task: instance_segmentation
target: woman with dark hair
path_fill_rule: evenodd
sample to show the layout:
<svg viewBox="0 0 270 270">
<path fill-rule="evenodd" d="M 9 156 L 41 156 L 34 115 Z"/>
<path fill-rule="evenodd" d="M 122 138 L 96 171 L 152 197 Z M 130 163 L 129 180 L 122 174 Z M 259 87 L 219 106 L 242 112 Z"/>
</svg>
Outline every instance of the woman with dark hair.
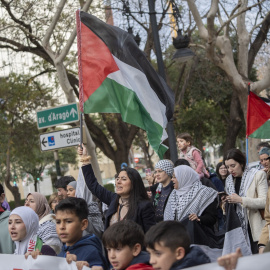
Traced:
<svg viewBox="0 0 270 270">
<path fill-rule="evenodd" d="M 152 204 L 148 196 L 141 177 L 137 170 L 130 168 L 125 168 L 120 171 L 115 181 L 115 193 L 109 191 L 100 185 L 97 181 L 90 163 L 90 156 L 88 156 L 86 148 L 83 145 L 83 150 L 78 146 L 78 153 L 81 157 L 82 166 L 82 170 L 86 185 L 89 189 L 96 197 L 109 206 L 105 218 L 105 229 L 111 225 L 121 220 L 126 219 L 132 220 L 139 224 L 145 232 L 153 225 L 155 224 L 155 212 Z"/>
<path fill-rule="evenodd" d="M 236 211 L 240 221 L 243 232 L 246 238 L 247 243 L 250 247 L 253 254 L 258 252 L 257 244 L 263 227 L 264 227 L 265 222 L 262 217 L 259 210 L 265 208 L 268 186 L 265 171 L 261 171 L 254 168 L 250 169 L 246 166 L 246 159 L 244 154 L 239 149 L 230 149 L 225 157 L 225 164 L 230 174 L 226 180 L 225 190 L 228 195 L 226 199 L 227 202 L 235 204 Z"/>
<path fill-rule="evenodd" d="M 218 177 L 221 181 L 224 187 L 225 187 L 225 181 L 228 176 L 229 175 L 228 170 L 225 165 L 224 162 L 219 162 L 216 167 L 216 173 Z"/>
</svg>

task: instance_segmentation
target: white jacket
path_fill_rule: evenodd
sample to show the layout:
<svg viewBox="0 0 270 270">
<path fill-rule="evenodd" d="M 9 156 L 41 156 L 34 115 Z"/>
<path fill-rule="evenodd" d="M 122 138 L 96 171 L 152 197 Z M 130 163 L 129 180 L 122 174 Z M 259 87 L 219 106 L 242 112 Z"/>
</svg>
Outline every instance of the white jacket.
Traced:
<svg viewBox="0 0 270 270">
<path fill-rule="evenodd" d="M 268 188 L 266 173 L 263 171 L 258 171 L 255 175 L 251 184 L 247 191 L 246 196 L 247 197 L 242 197 L 242 203 L 243 207 L 247 208 L 247 213 L 252 235 L 253 241 L 258 241 L 260 237 L 261 231 L 265 224 L 265 220 L 263 220 L 259 211 L 259 209 L 264 209 L 265 207 Z"/>
</svg>

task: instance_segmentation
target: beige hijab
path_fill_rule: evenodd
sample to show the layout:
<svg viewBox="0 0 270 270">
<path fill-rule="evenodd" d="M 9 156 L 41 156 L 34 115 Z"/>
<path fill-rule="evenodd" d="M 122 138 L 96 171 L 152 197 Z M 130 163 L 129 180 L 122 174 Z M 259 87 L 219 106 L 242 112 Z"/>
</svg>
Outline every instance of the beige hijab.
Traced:
<svg viewBox="0 0 270 270">
<path fill-rule="evenodd" d="M 31 194 L 34 198 L 35 204 L 36 202 L 36 207 L 35 211 L 38 216 L 39 216 L 39 220 L 40 220 L 45 216 L 49 214 L 51 210 L 49 205 L 45 196 L 37 192 L 33 192 L 28 194 L 27 197 Z"/>
</svg>

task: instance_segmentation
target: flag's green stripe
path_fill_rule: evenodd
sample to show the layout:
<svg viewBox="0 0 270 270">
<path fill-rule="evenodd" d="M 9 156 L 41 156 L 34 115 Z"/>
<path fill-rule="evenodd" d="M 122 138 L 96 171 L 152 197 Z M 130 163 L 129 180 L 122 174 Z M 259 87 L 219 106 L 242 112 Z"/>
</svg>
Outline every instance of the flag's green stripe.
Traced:
<svg viewBox="0 0 270 270">
<path fill-rule="evenodd" d="M 163 155 L 167 149 L 163 146 L 161 146 L 161 138 L 163 133 L 163 129 L 161 125 L 152 120 L 152 119 L 146 108 L 142 104 L 137 96 L 135 92 L 121 85 L 115 81 L 108 78 L 106 78 L 103 82 L 101 86 L 94 92 L 84 104 L 84 113 L 92 113 L 96 112 L 105 113 L 120 113 L 122 117 L 123 121 L 134 125 L 139 127 L 147 132 L 149 142 L 160 158 L 163 158 Z"/>
<path fill-rule="evenodd" d="M 266 121 L 265 123 L 252 133 L 249 137 L 256 138 L 266 139 L 270 139 L 270 121 Z"/>
</svg>

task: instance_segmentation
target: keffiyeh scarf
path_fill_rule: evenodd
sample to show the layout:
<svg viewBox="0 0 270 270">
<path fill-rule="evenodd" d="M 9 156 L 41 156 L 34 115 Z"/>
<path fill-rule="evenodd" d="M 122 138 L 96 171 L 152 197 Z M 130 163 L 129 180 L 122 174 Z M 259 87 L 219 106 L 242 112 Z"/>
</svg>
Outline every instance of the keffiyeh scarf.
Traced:
<svg viewBox="0 0 270 270">
<path fill-rule="evenodd" d="M 239 192 L 239 196 L 242 197 L 246 197 L 246 195 L 247 191 L 251 184 L 255 175 L 258 171 L 258 169 L 252 168 L 253 169 L 246 168 L 243 173 Z M 241 203 L 237 203 L 236 206 L 236 212 L 238 216 L 245 236 L 248 244 L 250 244 L 250 242 L 248 234 L 248 224 L 247 213 L 247 209 L 242 207 Z M 234 181 L 232 175 L 229 175 L 226 179 L 226 185 L 225 189 L 228 195 L 235 193 L 235 186 Z"/>
<path fill-rule="evenodd" d="M 175 168 L 174 171 L 176 178 L 178 182 L 178 189 L 173 190 L 168 200 L 164 213 L 164 220 L 176 220 L 180 221 L 189 215 L 194 213 L 200 216 L 209 204 L 210 204 L 214 201 L 218 193 L 214 189 L 207 187 L 203 186 L 199 179 L 199 175 L 191 168 L 188 166 L 182 165 Z"/>
</svg>

